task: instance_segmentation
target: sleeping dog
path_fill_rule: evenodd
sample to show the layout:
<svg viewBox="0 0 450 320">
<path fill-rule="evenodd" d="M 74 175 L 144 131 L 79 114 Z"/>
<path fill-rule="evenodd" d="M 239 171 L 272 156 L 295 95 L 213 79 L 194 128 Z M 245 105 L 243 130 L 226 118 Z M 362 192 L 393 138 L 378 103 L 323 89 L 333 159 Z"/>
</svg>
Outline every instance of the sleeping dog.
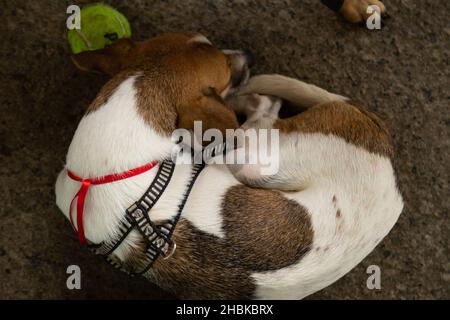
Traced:
<svg viewBox="0 0 450 320">
<path fill-rule="evenodd" d="M 300 299 L 331 284 L 353 268 L 382 240 L 393 226 L 402 210 L 403 202 L 397 188 L 392 163 L 392 147 L 386 127 L 378 117 L 343 97 L 297 80 L 276 75 L 258 75 L 242 86 L 248 75 L 248 56 L 240 51 L 222 51 L 214 47 L 204 36 L 193 33 L 163 35 L 144 42 L 122 40 L 102 50 L 80 53 L 72 58 L 81 70 L 104 72 L 112 76 L 88 108 L 79 124 L 69 148 L 65 167 L 58 176 L 56 184 L 56 203 L 65 216 L 71 220 L 80 240 L 124 271 L 141 275 L 180 298 L 200 299 L 205 298 L 226 299 L 253 298 Z M 193 129 L 195 120 L 202 121 L 202 130 L 216 128 L 222 132 L 239 127 L 234 110 L 223 100 L 233 91 L 232 106 L 248 115 L 243 127 L 278 129 L 280 133 L 280 165 L 278 173 L 260 178 L 251 165 L 207 165 L 203 170 L 194 164 L 171 164 L 167 162 L 178 142 L 170 136 L 176 128 Z M 286 119 L 278 119 L 279 101 L 272 96 L 287 100 L 307 110 Z"/>
</svg>

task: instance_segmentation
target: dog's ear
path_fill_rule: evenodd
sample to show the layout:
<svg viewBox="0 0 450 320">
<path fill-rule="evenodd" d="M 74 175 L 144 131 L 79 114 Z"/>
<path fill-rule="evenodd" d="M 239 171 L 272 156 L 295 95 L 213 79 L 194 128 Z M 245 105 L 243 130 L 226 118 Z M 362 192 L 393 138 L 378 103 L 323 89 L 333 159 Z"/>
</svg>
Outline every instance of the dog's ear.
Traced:
<svg viewBox="0 0 450 320">
<path fill-rule="evenodd" d="M 225 129 L 235 129 L 239 127 L 237 118 L 232 108 L 228 106 L 220 95 L 219 96 L 214 88 L 209 88 L 203 91 L 203 95 L 197 98 L 191 103 L 180 106 L 178 113 L 178 121 L 177 128 L 194 129 L 194 121 L 201 121 L 202 125 L 202 130 L 203 132 L 209 129 L 215 128 L 221 131 L 224 138 L 225 138 Z"/>
<path fill-rule="evenodd" d="M 135 45 L 134 41 L 128 38 L 123 38 L 105 48 L 93 51 L 85 51 L 71 56 L 72 60 L 78 69 L 89 72 L 97 72 L 104 73 L 110 76 L 113 76 L 124 68 L 129 59 L 127 59 Z"/>
</svg>

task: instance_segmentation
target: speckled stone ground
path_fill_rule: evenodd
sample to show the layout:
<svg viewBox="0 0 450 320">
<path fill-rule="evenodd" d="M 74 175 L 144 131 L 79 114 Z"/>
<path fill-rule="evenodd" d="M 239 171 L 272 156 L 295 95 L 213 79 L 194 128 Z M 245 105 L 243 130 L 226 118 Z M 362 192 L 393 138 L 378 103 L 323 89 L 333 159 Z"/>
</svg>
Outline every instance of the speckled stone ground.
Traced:
<svg viewBox="0 0 450 320">
<path fill-rule="evenodd" d="M 372 31 L 347 24 L 316 0 L 244 1 L 195 1 L 191 0 L 110 2 L 129 18 L 136 38 L 143 39 L 166 31 L 195 30 L 203 33 L 222 48 L 250 48 L 256 57 L 255 73 L 275 72 L 297 77 L 331 90 L 364 101 L 387 122 L 392 130 L 397 150 L 398 180 L 406 203 L 403 215 L 389 236 L 357 267 L 333 285 L 312 296 L 317 299 L 411 299 L 450 298 L 449 227 L 449 171 L 450 82 L 449 71 L 450 28 L 449 24 L 450 2 L 433 0 L 385 1 L 392 17 L 382 31 Z M 170 297 L 142 279 L 132 278 L 112 269 L 100 259 L 79 248 L 69 225 L 56 208 L 53 188 L 57 173 L 62 168 L 67 148 L 84 109 L 105 81 L 105 77 L 81 74 L 71 64 L 65 35 L 66 1 L 0 1 L 0 178 L 0 298 L 101 299 L 145 299 Z M 82 290 L 69 291 L 66 287 L 66 267 L 72 263 L 82 267 Z M 382 274 L 382 289 L 373 291 L 366 288 L 366 268 L 373 264 L 380 266 Z"/>
</svg>

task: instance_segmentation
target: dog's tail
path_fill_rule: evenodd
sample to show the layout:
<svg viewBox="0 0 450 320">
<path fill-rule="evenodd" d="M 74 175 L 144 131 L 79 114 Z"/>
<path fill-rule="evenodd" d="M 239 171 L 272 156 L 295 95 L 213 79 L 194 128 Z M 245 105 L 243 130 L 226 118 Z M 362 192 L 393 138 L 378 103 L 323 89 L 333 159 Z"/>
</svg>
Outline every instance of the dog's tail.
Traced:
<svg viewBox="0 0 450 320">
<path fill-rule="evenodd" d="M 260 75 L 252 77 L 246 85 L 239 90 L 239 94 L 249 94 L 254 93 L 279 97 L 303 108 L 308 108 L 318 104 L 334 101 L 345 101 L 349 99 L 343 96 L 331 93 L 314 85 L 292 78 L 287 77 L 280 75 L 274 74 L 272 75 Z"/>
</svg>

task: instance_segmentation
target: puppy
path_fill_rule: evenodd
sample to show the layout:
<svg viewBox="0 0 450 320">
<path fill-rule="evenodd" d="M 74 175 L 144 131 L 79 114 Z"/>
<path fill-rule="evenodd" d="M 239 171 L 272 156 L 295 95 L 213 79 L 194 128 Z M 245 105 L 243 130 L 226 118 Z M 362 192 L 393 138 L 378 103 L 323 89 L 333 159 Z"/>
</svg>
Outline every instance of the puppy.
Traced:
<svg viewBox="0 0 450 320">
<path fill-rule="evenodd" d="M 222 99 L 248 75 L 248 57 L 241 51 L 219 51 L 204 36 L 194 33 L 164 35 L 140 43 L 125 39 L 102 50 L 82 53 L 72 58 L 81 70 L 106 72 L 111 78 L 87 109 L 79 124 L 69 148 L 66 164 L 56 180 L 56 203 L 63 213 L 72 223 L 80 238 L 96 248 L 108 247 L 108 258 L 125 270 L 138 270 L 145 278 L 182 299 L 230 299 L 255 298 L 299 299 L 325 287 L 340 278 L 362 260 L 392 228 L 402 209 L 402 200 L 397 188 L 391 163 L 392 149 L 386 129 L 377 117 L 322 89 L 280 76 L 262 76 L 252 79 L 241 94 L 267 94 L 289 99 L 310 109 L 289 119 L 277 119 L 276 105 L 256 103 L 253 110 L 269 107 L 248 126 L 280 129 L 280 171 L 265 181 L 254 175 L 246 176 L 246 167 L 235 177 L 227 165 L 212 164 L 197 172 L 193 181 L 194 164 L 177 164 L 166 176 L 163 189 L 158 184 L 165 170 L 164 164 L 179 144 L 170 136 L 175 129 L 193 129 L 195 120 L 202 121 L 203 129 L 217 128 L 222 132 L 239 127 L 233 110 Z M 141 220 L 131 225 L 129 213 L 135 213 L 141 200 L 156 188 L 159 192 L 148 211 L 139 206 Z M 154 248 L 162 251 L 151 258 L 151 264 L 143 263 Z M 149 233 L 164 242 L 155 246 Z M 244 184 L 238 180 L 244 180 L 260 189 Z M 167 238 L 171 245 L 163 247 Z"/>
</svg>

